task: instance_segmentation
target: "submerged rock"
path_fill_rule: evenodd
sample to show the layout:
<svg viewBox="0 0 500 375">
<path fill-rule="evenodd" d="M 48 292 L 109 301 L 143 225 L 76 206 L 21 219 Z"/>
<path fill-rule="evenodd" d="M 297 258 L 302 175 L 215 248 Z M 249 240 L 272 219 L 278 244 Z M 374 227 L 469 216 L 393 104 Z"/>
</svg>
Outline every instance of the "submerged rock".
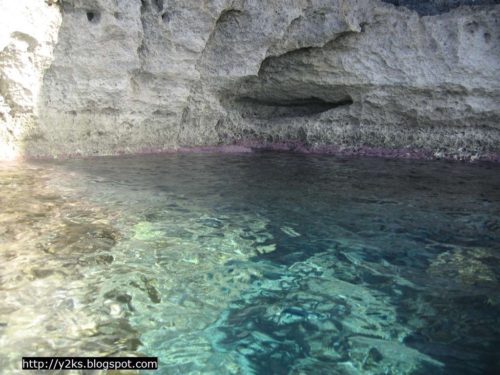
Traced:
<svg viewBox="0 0 500 375">
<path fill-rule="evenodd" d="M 447 280 L 452 280 L 464 286 L 483 286 L 495 287 L 498 283 L 498 276 L 495 271 L 500 263 L 500 254 L 491 249 L 473 248 L 464 248 L 446 252 L 441 254 L 433 261 L 428 270 L 429 274 L 435 277 L 445 278 Z"/>
<path fill-rule="evenodd" d="M 133 238 L 142 241 L 152 241 L 163 238 L 166 235 L 162 231 L 155 227 L 153 223 L 147 222 L 138 222 L 133 228 Z"/>
<path fill-rule="evenodd" d="M 7 164 L 0 167 L 0 199 L 1 203 L 0 224 L 5 230 L 0 233 L 0 332 L 2 336 L 2 348 L 0 358 L 3 373 L 16 373 L 20 367 L 17 359 L 24 351 L 43 355 L 103 355 L 116 354 L 122 349 L 136 350 L 137 332 L 124 327 L 124 322 L 113 319 L 122 316 L 121 307 L 115 304 L 108 308 L 113 321 L 103 324 L 88 302 L 86 292 L 92 300 L 94 291 L 104 285 L 104 280 L 94 280 L 90 283 L 97 288 L 88 285 L 88 275 L 95 275 L 98 270 L 107 270 L 115 258 L 109 253 L 121 237 L 118 230 L 109 223 L 109 214 L 85 201 L 76 201 L 60 195 L 47 186 L 47 171 L 33 166 L 20 165 L 10 168 Z M 114 327 L 109 330 L 100 330 L 101 326 Z"/>
<path fill-rule="evenodd" d="M 351 347 L 350 356 L 358 370 L 376 373 L 397 374 L 411 374 L 420 371 L 417 373 L 425 373 L 425 369 L 430 373 L 440 373 L 444 366 L 444 364 L 401 343 L 389 342 L 382 340 L 359 336 L 354 336 L 349 339 L 349 344 Z"/>
</svg>

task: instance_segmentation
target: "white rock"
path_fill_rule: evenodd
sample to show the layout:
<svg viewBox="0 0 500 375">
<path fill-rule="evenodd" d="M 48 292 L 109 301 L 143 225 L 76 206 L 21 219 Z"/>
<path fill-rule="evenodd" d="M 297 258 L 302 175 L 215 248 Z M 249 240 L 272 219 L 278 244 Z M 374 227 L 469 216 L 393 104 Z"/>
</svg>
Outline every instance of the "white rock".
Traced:
<svg viewBox="0 0 500 375">
<path fill-rule="evenodd" d="M 51 6 L 39 0 L 0 0 L 2 19 L 0 37 L 0 159 L 17 154 L 34 157 L 45 156 L 111 154 L 174 149 L 180 147 L 240 143 L 254 145 L 279 142 L 300 143 L 306 147 L 334 146 L 338 148 L 415 148 L 437 155 L 478 158 L 500 152 L 500 5 L 463 6 L 443 12 L 443 1 L 425 5 L 415 11 L 374 0 L 345 1 L 341 0 L 168 0 L 66 0 Z"/>
</svg>

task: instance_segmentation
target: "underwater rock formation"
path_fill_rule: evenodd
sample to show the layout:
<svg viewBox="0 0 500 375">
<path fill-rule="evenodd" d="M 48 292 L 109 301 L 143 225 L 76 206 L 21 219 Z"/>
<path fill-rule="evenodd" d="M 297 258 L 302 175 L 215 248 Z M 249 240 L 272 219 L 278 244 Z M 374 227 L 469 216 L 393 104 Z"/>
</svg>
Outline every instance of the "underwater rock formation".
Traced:
<svg viewBox="0 0 500 375">
<path fill-rule="evenodd" d="M 28 18 L 50 23 L 51 27 L 31 29 L 28 24 L 12 23 L 3 32 L 0 47 L 0 143 L 24 156 L 99 155 L 174 150 L 178 148 L 235 144 L 257 147 L 285 144 L 285 148 L 300 146 L 306 150 L 323 150 L 331 147 L 336 150 L 389 149 L 421 150 L 438 157 L 491 158 L 500 153 L 500 0 L 469 1 L 289 0 L 258 1 L 254 0 L 121 0 L 63 0 L 51 5 L 37 0 L 22 0 L 10 12 L 28 11 Z M 32 78 L 43 75 L 39 94 L 33 95 L 16 77 Z M 39 45 L 53 46 L 53 54 L 39 51 Z M 7 1 L 0 1 L 1 9 L 7 9 Z M 63 18 L 57 31 L 57 17 Z"/>
</svg>

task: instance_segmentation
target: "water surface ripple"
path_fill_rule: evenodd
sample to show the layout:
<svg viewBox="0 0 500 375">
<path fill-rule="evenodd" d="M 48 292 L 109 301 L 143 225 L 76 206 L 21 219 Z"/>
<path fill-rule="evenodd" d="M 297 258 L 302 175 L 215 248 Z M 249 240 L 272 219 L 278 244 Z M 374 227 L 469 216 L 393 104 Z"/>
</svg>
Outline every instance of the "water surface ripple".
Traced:
<svg viewBox="0 0 500 375">
<path fill-rule="evenodd" d="M 0 366 L 6 374 L 19 372 L 21 355 L 148 355 L 160 357 L 160 374 L 490 374 L 500 373 L 500 165 L 483 163 L 467 164 L 437 161 L 402 161 L 262 153 L 241 155 L 187 154 L 0 165 Z"/>
</svg>

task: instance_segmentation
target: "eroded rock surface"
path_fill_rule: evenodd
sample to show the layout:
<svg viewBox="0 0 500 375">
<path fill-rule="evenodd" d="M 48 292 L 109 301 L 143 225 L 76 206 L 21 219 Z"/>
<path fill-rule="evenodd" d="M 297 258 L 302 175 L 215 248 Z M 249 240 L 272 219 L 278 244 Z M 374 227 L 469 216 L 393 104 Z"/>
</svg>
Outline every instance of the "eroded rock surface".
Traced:
<svg viewBox="0 0 500 375">
<path fill-rule="evenodd" d="M 29 134 L 37 127 L 37 114 L 38 104 L 44 72 L 50 65 L 53 59 L 53 51 L 56 43 L 61 22 L 61 12 L 54 6 L 49 6 L 42 1 L 32 0 L 22 0 L 16 1 L 0 0 L 0 12 L 1 16 L 0 27 L 0 159 L 11 159 L 23 153 L 22 144 L 32 141 Z"/>
<path fill-rule="evenodd" d="M 255 0 L 122 0 L 63 0 L 57 5 L 42 4 L 47 10 L 59 9 L 62 21 L 49 70 L 37 68 L 43 75 L 43 84 L 34 106 L 32 122 L 16 135 L 1 136 L 2 142 L 16 145 L 25 156 L 95 155 L 169 150 L 184 147 L 238 144 L 260 147 L 276 144 L 299 145 L 308 151 L 333 147 L 337 150 L 358 150 L 364 148 L 424 150 L 432 155 L 466 158 L 492 158 L 500 152 L 500 10 L 499 1 L 410 1 L 276 0 L 263 2 Z M 5 75 L 6 52 L 22 66 L 21 75 L 28 75 L 30 63 L 24 62 L 27 51 L 16 55 L 9 52 L 17 31 L 14 27 L 10 36 L 10 44 L 2 43 L 2 82 L 1 121 L 9 123 L 11 114 L 17 107 L 7 100 L 19 89 L 12 77 Z M 56 40 L 51 29 L 49 40 Z M 27 3 L 41 3 L 33 0 L 23 0 Z"/>
</svg>

